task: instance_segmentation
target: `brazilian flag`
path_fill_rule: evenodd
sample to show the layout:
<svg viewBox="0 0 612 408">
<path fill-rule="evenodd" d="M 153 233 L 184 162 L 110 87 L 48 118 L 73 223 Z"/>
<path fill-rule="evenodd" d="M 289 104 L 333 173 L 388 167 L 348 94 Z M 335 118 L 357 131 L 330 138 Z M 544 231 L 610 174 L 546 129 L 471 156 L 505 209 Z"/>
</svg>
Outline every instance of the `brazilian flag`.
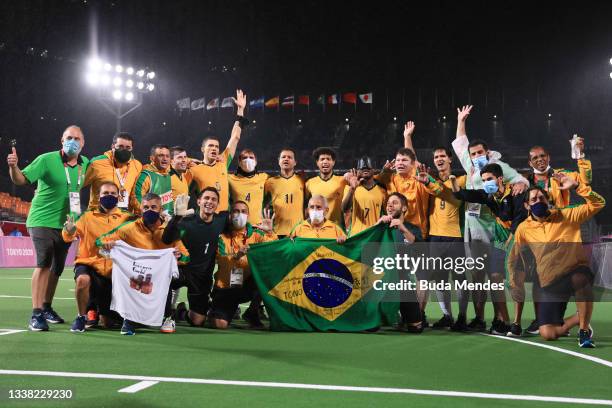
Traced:
<svg viewBox="0 0 612 408">
<path fill-rule="evenodd" d="M 363 331 L 394 322 L 397 315 L 398 303 L 381 303 L 384 293 L 373 289 L 374 280 L 384 280 L 384 275 L 374 274 L 369 261 L 361 260 L 364 245 L 377 243 L 388 244 L 393 242 L 392 230 L 386 225 L 378 225 L 355 235 L 341 245 L 330 239 L 285 239 L 252 245 L 247 254 L 252 274 L 269 313 L 271 329 L 277 331 L 289 330 L 306 331 Z M 389 251 L 390 245 L 367 247 L 377 251 Z M 382 254 L 376 256 L 394 256 L 394 254 Z"/>
</svg>

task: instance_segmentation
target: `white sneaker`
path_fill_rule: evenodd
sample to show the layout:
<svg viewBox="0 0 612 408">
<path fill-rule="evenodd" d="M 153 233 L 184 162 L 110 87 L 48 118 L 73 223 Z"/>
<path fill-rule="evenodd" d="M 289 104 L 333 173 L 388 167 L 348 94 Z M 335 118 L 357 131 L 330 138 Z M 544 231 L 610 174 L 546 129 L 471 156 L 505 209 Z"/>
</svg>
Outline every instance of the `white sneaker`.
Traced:
<svg viewBox="0 0 612 408">
<path fill-rule="evenodd" d="M 167 317 L 163 322 L 162 327 L 161 325 L 160 331 L 163 333 L 174 333 L 176 330 L 176 326 L 175 322 L 171 317 Z"/>
</svg>

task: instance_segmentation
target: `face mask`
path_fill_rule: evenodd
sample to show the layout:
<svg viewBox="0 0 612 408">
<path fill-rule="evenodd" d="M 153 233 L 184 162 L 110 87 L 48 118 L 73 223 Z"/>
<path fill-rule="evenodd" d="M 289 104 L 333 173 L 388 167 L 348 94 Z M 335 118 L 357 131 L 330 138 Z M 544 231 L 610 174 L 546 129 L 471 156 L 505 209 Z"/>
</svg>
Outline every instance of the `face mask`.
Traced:
<svg viewBox="0 0 612 408">
<path fill-rule="evenodd" d="M 547 167 L 544 171 L 540 171 L 535 168 L 532 167 L 534 174 L 540 175 L 549 173 L 550 167 L 551 166 L 547 166 Z"/>
<path fill-rule="evenodd" d="M 63 152 L 67 155 L 72 157 L 73 156 L 77 155 L 80 151 L 80 144 L 78 141 L 74 140 L 65 140 L 63 143 Z"/>
<path fill-rule="evenodd" d="M 245 167 L 246 172 L 251 172 L 255 170 L 256 164 L 256 160 L 251 158 L 247 158 L 242 161 L 243 163 L 244 169 Z"/>
<path fill-rule="evenodd" d="M 324 211 L 322 210 L 309 210 L 309 216 L 311 223 L 319 223 L 323 222 L 324 218 Z"/>
<path fill-rule="evenodd" d="M 498 190 L 498 185 L 496 180 L 486 180 L 488 181 L 484 181 L 483 185 L 484 191 L 488 194 L 493 194 L 497 192 Z"/>
<path fill-rule="evenodd" d="M 480 171 L 488 162 L 488 159 L 486 155 L 484 155 L 472 159 L 472 162 L 475 168 L 476 168 Z"/>
<path fill-rule="evenodd" d="M 531 205 L 530 209 L 532 214 L 537 217 L 545 217 L 547 214 L 549 209 L 547 204 L 540 202 L 537 203 L 532 205 Z"/>
<path fill-rule="evenodd" d="M 239 213 L 234 215 L 233 215 L 231 220 L 234 227 L 238 229 L 244 228 L 247 222 L 247 218 L 248 218 L 246 214 Z"/>
<path fill-rule="evenodd" d="M 106 195 L 101 197 L 100 198 L 100 202 L 101 206 L 107 210 L 111 210 L 116 207 L 116 206 L 118 202 L 118 197 L 111 195 Z"/>
<path fill-rule="evenodd" d="M 132 155 L 132 152 L 128 150 L 124 149 L 116 149 L 114 152 L 114 157 L 117 162 L 122 163 L 122 164 L 127 162 L 131 159 Z"/>
<path fill-rule="evenodd" d="M 154 225 L 160 218 L 160 214 L 157 212 L 153 210 L 148 210 L 143 213 L 143 220 L 146 226 L 147 225 Z"/>
</svg>

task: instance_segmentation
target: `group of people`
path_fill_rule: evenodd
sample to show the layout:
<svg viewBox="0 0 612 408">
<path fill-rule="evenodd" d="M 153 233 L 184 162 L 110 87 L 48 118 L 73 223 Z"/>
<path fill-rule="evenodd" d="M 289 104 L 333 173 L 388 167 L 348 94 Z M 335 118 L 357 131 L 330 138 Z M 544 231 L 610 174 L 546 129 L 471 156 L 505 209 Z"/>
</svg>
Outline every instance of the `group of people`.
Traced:
<svg viewBox="0 0 612 408">
<path fill-rule="evenodd" d="M 538 334 L 550 340 L 563 336 L 578 324 L 580 347 L 595 347 L 590 322 L 593 306 L 591 293 L 593 277 L 581 246 L 580 225 L 604 207 L 606 201 L 591 189 L 591 164 L 584 156 L 584 140 L 575 141 L 577 171 L 550 168 L 550 156 L 541 145 L 529 149 L 529 174 L 519 174 L 482 140 L 468 140 L 465 125 L 473 106 L 459 107 L 457 133 L 451 149 L 443 145 L 432 150 L 433 170 L 417 159 L 412 141 L 415 125 L 409 121 L 404 128 L 404 146 L 379 171 L 367 155 L 356 160 L 355 168 L 342 175 L 334 174 L 336 151 L 321 146 L 312 153 L 319 174 L 307 180 L 296 172 L 296 153 L 290 148 L 283 148 L 278 155 L 279 175 L 271 176 L 257 170 L 257 153 L 249 148 L 239 151 L 236 172 L 229 173 L 243 130 L 250 123 L 245 117 L 246 97 L 240 89 L 236 96 L 237 116 L 226 148 L 222 151 L 217 137 L 206 137 L 202 144 L 202 160 L 191 158 L 181 146 L 154 145 L 150 152 L 150 163 L 143 166 L 132 154 L 134 139 L 128 132 L 114 136 L 110 150 L 90 160 L 80 154 L 86 141 L 80 127 L 70 126 L 63 132 L 61 150 L 40 155 L 21 171 L 15 147 L 8 157 L 9 172 L 14 184 L 38 183 L 27 223 L 36 251 L 37 265 L 32 278 L 32 316 L 28 328 L 35 331 L 48 330 L 48 323 L 63 323 L 51 304 L 71 241 L 80 239 L 74 270 L 78 313 L 71 330 L 78 333 L 95 324 L 110 327 L 121 323 L 121 334 L 134 334 L 136 325 L 110 311 L 112 292 L 112 262 L 107 255 L 118 240 L 145 250 L 174 248 L 180 272 L 170 283 L 161 332 L 174 333 L 177 319 L 193 325 L 227 329 L 242 303 L 251 302 L 242 317 L 252 325 L 261 327 L 262 301 L 251 275 L 247 257 L 250 245 L 280 239 L 311 238 L 334 239 L 340 244 L 368 228 L 383 224 L 392 229 L 397 241 L 408 244 L 426 240 L 439 248 L 465 242 L 489 244 L 503 253 L 501 267 L 470 275 L 473 281 L 508 282 L 515 305 L 511 320 L 504 293 L 492 295 L 494 317 L 489 329 L 492 334 L 515 336 Z M 465 331 L 486 331 L 485 315 L 486 291 L 458 290 L 458 315 L 453 317 L 449 291 L 442 290 L 437 293 L 443 316 L 430 327 Z M 417 334 L 430 326 L 425 315 L 428 291 L 418 290 L 414 301 L 401 303 L 398 327 Z M 525 295 L 524 282 L 533 282 L 536 318 L 524 332 L 521 323 Z M 465 275 L 446 270 L 446 276 L 417 276 L 417 280 L 465 279 Z M 576 296 L 577 313 L 563 319 L 570 296 Z M 90 191 L 87 211 L 81 211 L 81 191 Z M 453 176 L 452 163 L 457 158 L 466 174 Z M 178 291 L 186 286 L 188 305 L 177 303 Z M 585 201 L 582 205 L 569 206 L 572 190 Z M 466 315 L 471 294 L 475 316 L 469 323 Z M 575 244 L 571 252 L 563 243 Z"/>
</svg>

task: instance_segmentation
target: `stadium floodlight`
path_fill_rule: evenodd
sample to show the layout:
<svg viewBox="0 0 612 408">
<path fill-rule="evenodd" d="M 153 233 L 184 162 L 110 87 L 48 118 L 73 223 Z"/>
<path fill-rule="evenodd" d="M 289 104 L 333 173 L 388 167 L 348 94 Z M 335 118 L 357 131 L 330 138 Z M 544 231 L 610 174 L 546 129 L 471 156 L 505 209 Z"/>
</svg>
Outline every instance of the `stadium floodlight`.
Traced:
<svg viewBox="0 0 612 408">
<path fill-rule="evenodd" d="M 349 122 L 349 118 L 345 118 L 345 122 Z"/>
<path fill-rule="evenodd" d="M 393 121 L 397 121 L 397 117 L 395 115 L 393 118 Z"/>
<path fill-rule="evenodd" d="M 108 111 L 114 115 L 117 121 L 117 131 L 120 131 L 121 119 L 139 107 L 143 100 L 143 94 L 153 92 L 157 86 L 154 82 L 156 75 L 154 71 L 147 68 L 140 68 L 136 70 L 133 65 L 120 64 L 116 61 L 104 60 L 94 57 L 86 61 L 85 81 L 88 85 L 96 90 L 98 100 Z"/>
<path fill-rule="evenodd" d="M 609 61 L 612 66 L 612 59 L 611 57 L 610 61 Z M 611 73 L 611 75 L 612 75 L 612 74 Z"/>
<path fill-rule="evenodd" d="M 610 78 L 612 79 L 612 71 L 610 74 Z"/>
</svg>

